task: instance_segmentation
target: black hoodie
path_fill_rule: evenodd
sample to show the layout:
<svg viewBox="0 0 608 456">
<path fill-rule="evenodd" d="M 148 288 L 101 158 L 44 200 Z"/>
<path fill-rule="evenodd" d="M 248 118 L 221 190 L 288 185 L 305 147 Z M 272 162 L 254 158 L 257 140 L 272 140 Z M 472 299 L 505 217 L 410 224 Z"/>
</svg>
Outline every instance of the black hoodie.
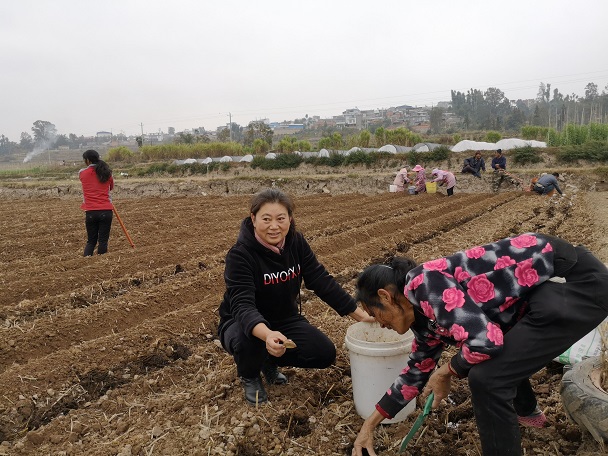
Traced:
<svg viewBox="0 0 608 456">
<path fill-rule="evenodd" d="M 271 330 L 274 322 L 282 321 L 298 315 L 298 300 L 302 279 L 306 287 L 343 316 L 356 310 L 356 302 L 334 279 L 319 262 L 303 235 L 292 226 L 287 234 L 284 248 L 281 253 L 274 252 L 260 244 L 255 237 L 252 219 L 248 217 L 243 220 L 236 244 L 230 249 L 226 256 L 224 277 L 227 288 L 219 308 L 220 322 L 218 329 L 220 339 L 227 322 L 234 318 L 241 326 L 245 334 L 250 336 L 253 329 L 258 323 L 265 323 Z"/>
</svg>

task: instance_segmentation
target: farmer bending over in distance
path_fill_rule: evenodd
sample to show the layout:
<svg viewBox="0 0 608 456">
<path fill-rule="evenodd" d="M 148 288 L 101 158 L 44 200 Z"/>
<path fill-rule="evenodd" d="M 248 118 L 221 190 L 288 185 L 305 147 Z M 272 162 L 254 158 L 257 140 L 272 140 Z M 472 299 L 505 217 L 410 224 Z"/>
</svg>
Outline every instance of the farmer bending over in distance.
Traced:
<svg viewBox="0 0 608 456">
<path fill-rule="evenodd" d="M 374 321 L 334 279 L 320 263 L 301 233 L 296 230 L 293 214 L 294 205 L 290 197 L 276 189 L 267 189 L 252 198 L 249 214 L 242 223 L 236 244 L 229 251 L 225 260 L 225 274 L 226 290 L 219 308 L 220 318 L 218 334 L 223 347 L 234 357 L 238 374 L 244 387 L 246 400 L 251 404 L 267 402 L 268 398 L 260 376 L 261 371 L 268 384 L 285 384 L 288 378 L 278 370 L 278 366 L 291 366 L 305 368 L 327 368 L 335 361 L 336 349 L 332 341 L 302 315 L 300 291 L 302 282 L 341 315 L 349 315 L 356 321 Z"/>
<path fill-rule="evenodd" d="M 402 334 L 411 329 L 415 336 L 408 364 L 378 403 L 374 412 L 364 423 L 354 443 L 353 456 L 361 456 L 364 448 L 373 456 L 373 430 L 383 419 L 393 417 L 420 393 L 423 398 L 434 392 L 433 409 L 449 395 L 452 380 L 467 379 L 484 456 L 522 455 L 519 425 L 545 427 L 546 419 L 537 402 L 528 378 L 600 324 L 608 314 L 608 268 L 583 246 L 574 246 L 564 240 L 541 234 L 529 233 L 476 247 L 418 265 L 411 259 L 395 258 L 388 264 L 376 264 L 364 269 L 357 281 L 357 297 L 365 310 L 383 326 Z M 437 368 L 443 349 L 448 345 L 459 347 L 457 354 Z M 550 281 L 554 277 L 564 277 L 566 282 Z"/>
<path fill-rule="evenodd" d="M 559 173 L 555 172 L 552 174 L 543 174 L 536 182 L 533 186 L 533 190 L 537 193 L 544 195 L 550 194 L 554 189 L 563 197 L 565 195 L 559 186 L 557 179 L 559 177 Z"/>
</svg>

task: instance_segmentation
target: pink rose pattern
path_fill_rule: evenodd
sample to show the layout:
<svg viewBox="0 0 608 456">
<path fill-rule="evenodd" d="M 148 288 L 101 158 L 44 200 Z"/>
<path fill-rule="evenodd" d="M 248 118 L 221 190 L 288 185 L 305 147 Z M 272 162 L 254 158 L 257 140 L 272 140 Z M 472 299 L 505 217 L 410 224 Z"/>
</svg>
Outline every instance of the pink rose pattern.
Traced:
<svg viewBox="0 0 608 456">
<path fill-rule="evenodd" d="M 414 398 L 418 395 L 418 388 L 414 386 L 404 385 L 403 385 L 400 391 L 401 394 L 404 400 L 409 401 L 408 402 Z"/>
<path fill-rule="evenodd" d="M 524 286 L 531 287 L 539 281 L 539 276 L 537 272 L 534 268 L 532 264 L 532 259 L 528 259 L 519 263 L 515 270 L 515 276 L 517 279 L 519 285 Z"/>
<path fill-rule="evenodd" d="M 463 326 L 456 324 L 455 324 L 451 327 L 450 332 L 450 334 L 456 341 L 461 342 L 467 339 L 468 337 L 468 333 Z"/>
<path fill-rule="evenodd" d="M 412 279 L 409 283 L 408 287 L 406 288 L 409 290 L 414 290 L 420 285 L 423 283 L 424 278 L 425 277 L 421 274 Z"/>
<path fill-rule="evenodd" d="M 426 358 L 420 363 L 415 364 L 415 368 L 416 367 L 422 372 L 428 372 L 432 371 L 435 367 L 436 366 L 436 362 L 431 358 Z"/>
<path fill-rule="evenodd" d="M 519 249 L 537 246 L 537 239 L 534 235 L 524 234 L 517 237 L 511 239 L 511 245 Z"/>
<path fill-rule="evenodd" d="M 472 366 L 496 356 L 502 349 L 504 335 L 524 314 L 528 303 L 521 296 L 552 277 L 554 272 L 553 260 L 554 252 L 549 240 L 541 234 L 527 233 L 518 236 L 475 247 L 448 257 L 426 262 L 410 271 L 407 278 L 405 288 L 408 297 L 426 323 L 417 320 L 411 327 L 416 336 L 407 366 L 378 405 L 389 416 L 393 416 L 421 391 L 440 359 L 445 345 L 460 346 L 457 364 L 465 375 Z"/>
<path fill-rule="evenodd" d="M 505 302 L 499 306 L 499 308 L 500 312 L 504 312 L 505 310 L 509 308 L 519 300 L 519 298 L 513 297 L 507 297 L 505 300 Z"/>
<path fill-rule="evenodd" d="M 482 274 L 474 277 L 468 282 L 468 293 L 472 300 L 478 303 L 487 302 L 495 297 L 494 284 L 490 282 L 487 276 Z"/>
<path fill-rule="evenodd" d="M 454 272 L 454 276 L 458 282 L 463 282 L 467 280 L 471 277 L 469 273 L 463 270 L 462 267 L 458 266 L 459 267 L 456 267 Z"/>
<path fill-rule="evenodd" d="M 487 336 L 488 340 L 492 341 L 495 345 L 499 346 L 503 345 L 503 332 L 497 324 L 492 322 L 488 322 L 487 327 Z"/>
<path fill-rule="evenodd" d="M 423 268 L 427 270 L 442 271 L 446 269 L 447 267 L 447 262 L 445 258 L 439 258 L 441 259 L 434 260 L 427 262 L 423 263 Z"/>
<path fill-rule="evenodd" d="M 445 310 L 449 312 L 455 309 L 463 306 L 465 301 L 464 294 L 460 289 L 454 288 L 449 288 L 443 291 L 442 298 L 445 303 Z"/>
<path fill-rule="evenodd" d="M 465 345 L 463 345 L 461 352 L 465 360 L 470 364 L 474 365 L 486 360 L 491 358 L 488 354 L 477 352 L 472 351 Z"/>
<path fill-rule="evenodd" d="M 436 319 L 433 308 L 432 307 L 429 303 L 428 301 L 420 301 L 420 305 L 422 309 L 425 316 L 431 320 L 435 320 Z"/>
<path fill-rule="evenodd" d="M 476 246 L 478 247 L 475 247 L 465 251 L 466 256 L 471 259 L 477 259 L 482 257 L 486 252 L 485 248 L 480 246 Z"/>
<path fill-rule="evenodd" d="M 503 256 L 499 258 L 498 258 L 494 267 L 494 270 L 502 269 L 510 266 L 517 263 L 512 258 L 508 256 Z"/>
</svg>

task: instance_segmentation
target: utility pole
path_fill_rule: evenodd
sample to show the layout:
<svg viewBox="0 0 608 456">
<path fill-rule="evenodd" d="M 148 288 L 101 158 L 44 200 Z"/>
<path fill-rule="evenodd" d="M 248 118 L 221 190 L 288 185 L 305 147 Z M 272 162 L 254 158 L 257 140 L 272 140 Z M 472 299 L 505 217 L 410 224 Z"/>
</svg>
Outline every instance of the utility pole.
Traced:
<svg viewBox="0 0 608 456">
<path fill-rule="evenodd" d="M 232 142 L 232 127 L 231 114 L 229 111 L 229 134 L 230 142 Z"/>
<path fill-rule="evenodd" d="M 141 133 L 142 147 L 144 143 L 143 123 L 140 123 L 141 129 Z"/>
</svg>

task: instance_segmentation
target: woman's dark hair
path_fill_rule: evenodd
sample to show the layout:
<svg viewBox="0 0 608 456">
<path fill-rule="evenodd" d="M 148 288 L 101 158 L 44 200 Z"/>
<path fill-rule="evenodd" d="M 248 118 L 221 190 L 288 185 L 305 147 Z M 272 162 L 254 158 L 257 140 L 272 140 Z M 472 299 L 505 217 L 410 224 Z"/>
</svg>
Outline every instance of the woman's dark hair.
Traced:
<svg viewBox="0 0 608 456">
<path fill-rule="evenodd" d="M 291 220 L 291 225 L 295 228 L 295 223 L 293 215 L 295 207 L 293 200 L 290 196 L 277 189 L 266 189 L 254 196 L 251 201 L 250 210 L 250 214 L 256 215 L 262 206 L 267 203 L 278 203 L 285 207 Z"/>
<path fill-rule="evenodd" d="M 89 161 L 90 163 L 95 165 L 95 171 L 98 178 L 101 183 L 104 183 L 108 181 L 112 175 L 112 172 L 109 166 L 105 161 L 101 160 L 98 152 L 94 150 L 88 150 L 83 153 L 83 159 Z"/>
<path fill-rule="evenodd" d="M 410 258 L 404 257 L 394 257 L 389 265 L 383 264 L 374 264 L 369 266 L 359 275 L 356 285 L 357 290 L 355 300 L 362 303 L 369 308 L 384 308 L 377 293 L 380 288 L 389 289 L 393 289 L 394 293 L 403 293 L 407 273 L 412 269 L 417 266 L 416 262 Z"/>
</svg>

